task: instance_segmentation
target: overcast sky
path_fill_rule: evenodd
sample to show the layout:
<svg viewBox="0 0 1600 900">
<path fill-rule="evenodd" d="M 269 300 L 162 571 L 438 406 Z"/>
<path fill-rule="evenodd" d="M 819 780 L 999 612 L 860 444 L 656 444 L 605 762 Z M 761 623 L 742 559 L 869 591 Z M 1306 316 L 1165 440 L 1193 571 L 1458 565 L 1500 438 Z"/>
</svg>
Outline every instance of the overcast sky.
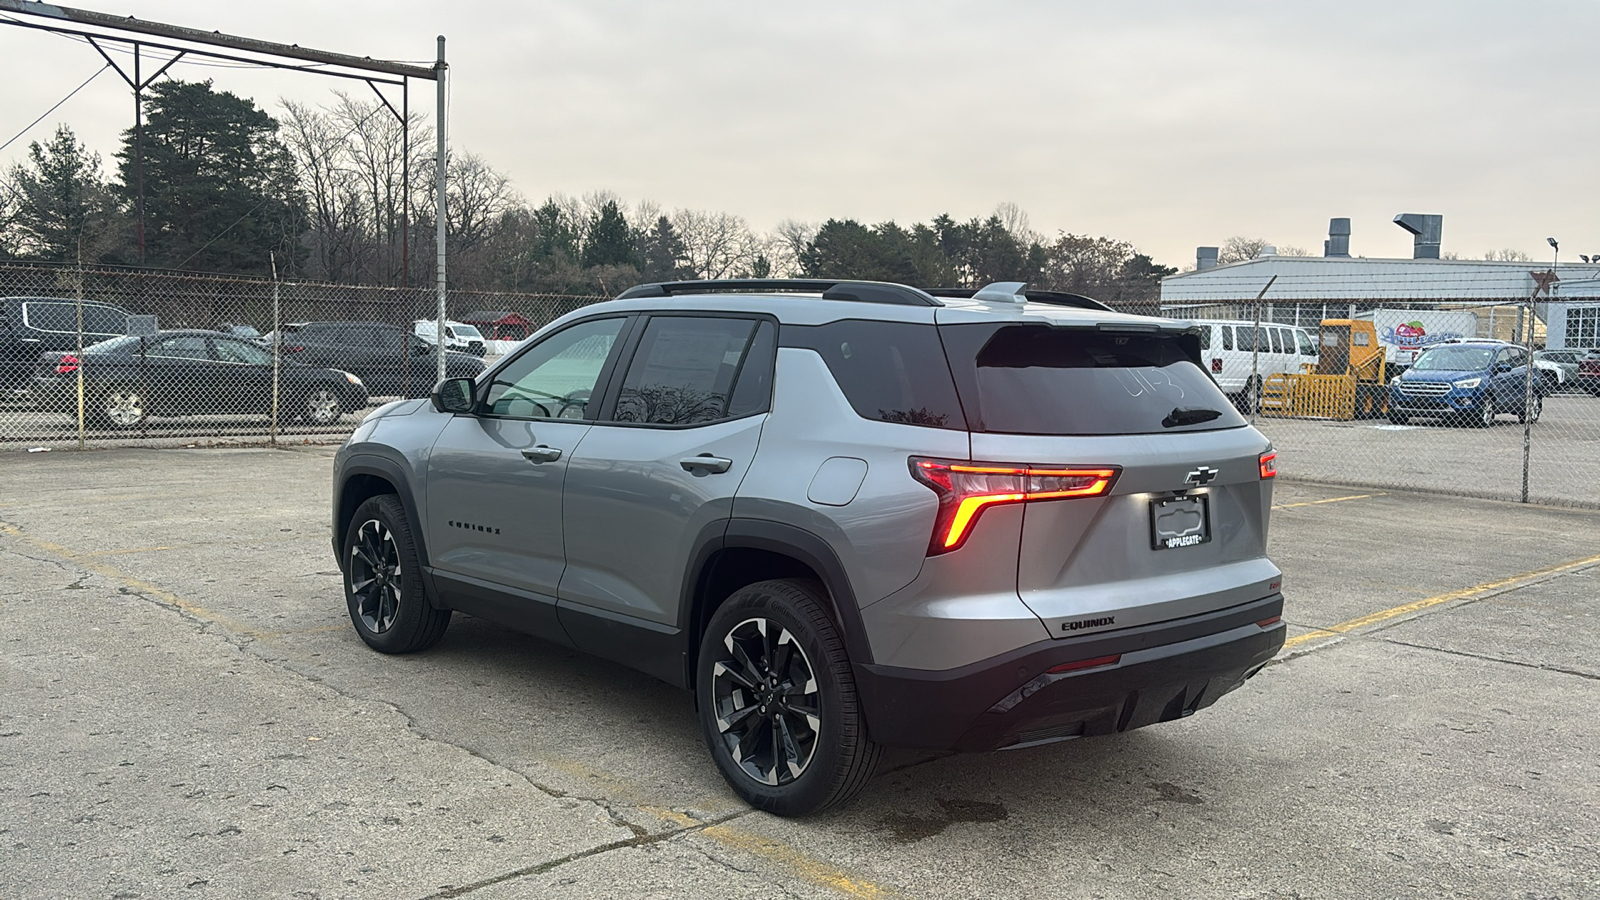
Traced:
<svg viewBox="0 0 1600 900">
<path fill-rule="evenodd" d="M 74 0 L 79 8 L 364 56 L 430 63 L 438 34 L 447 36 L 451 74 L 450 145 L 482 155 L 530 199 L 610 189 L 625 200 L 733 212 L 765 231 L 784 219 L 922 222 L 944 211 L 964 220 L 1015 202 L 1048 237 L 1062 231 L 1125 239 L 1169 266 L 1193 265 L 1194 248 L 1243 234 L 1320 252 L 1330 216 L 1353 219 L 1352 253 L 1374 257 L 1409 257 L 1412 239 L 1390 220 L 1402 211 L 1444 215 L 1443 250 L 1469 257 L 1508 247 L 1547 260 L 1546 235 L 1557 236 L 1569 258 L 1600 249 L 1600 4 L 1592 0 L 1265 2 L 1122 0 L 1115 2 L 837 2 L 613 2 L 609 0 L 336 0 Z M 91 47 L 37 31 L 0 26 L 0 142 L 11 137 L 103 65 Z M 8 160 L 64 120 L 111 165 L 118 132 L 132 123 L 128 88 L 109 70 L 5 152 Z M 335 89 L 367 91 L 359 82 L 179 64 L 172 73 L 248 96 L 276 114 L 280 97 L 326 105 Z M 432 111 L 432 84 L 415 87 L 412 107 Z"/>
</svg>

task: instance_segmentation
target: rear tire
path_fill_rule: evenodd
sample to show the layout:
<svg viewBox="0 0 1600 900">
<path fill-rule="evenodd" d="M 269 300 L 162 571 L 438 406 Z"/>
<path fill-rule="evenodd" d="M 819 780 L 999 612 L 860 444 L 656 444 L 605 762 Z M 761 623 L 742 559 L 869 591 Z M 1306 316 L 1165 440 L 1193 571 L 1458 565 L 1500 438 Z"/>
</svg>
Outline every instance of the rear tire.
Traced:
<svg viewBox="0 0 1600 900">
<path fill-rule="evenodd" d="M 1520 424 L 1529 424 L 1537 422 L 1542 412 L 1542 396 L 1537 392 L 1535 392 L 1528 404 L 1518 418 Z"/>
<path fill-rule="evenodd" d="M 804 816 L 848 801 L 866 786 L 877 766 L 882 750 L 869 737 L 844 642 L 825 611 L 827 601 L 820 585 L 813 581 L 773 580 L 752 584 L 734 593 L 713 614 L 701 641 L 695 690 L 702 729 L 713 759 L 734 791 L 754 807 L 782 816 Z"/>
<path fill-rule="evenodd" d="M 148 416 L 148 410 L 142 393 L 133 385 L 115 385 L 106 389 L 101 395 L 96 407 L 97 416 L 103 424 L 115 429 L 124 430 L 134 428 L 145 422 Z"/>
<path fill-rule="evenodd" d="M 353 625 L 365 644 L 381 652 L 393 654 L 416 652 L 431 646 L 443 636 L 452 612 L 431 607 L 421 578 L 420 563 L 404 507 L 395 495 L 385 494 L 368 499 L 358 507 L 348 526 L 341 563 L 348 609 Z"/>
</svg>

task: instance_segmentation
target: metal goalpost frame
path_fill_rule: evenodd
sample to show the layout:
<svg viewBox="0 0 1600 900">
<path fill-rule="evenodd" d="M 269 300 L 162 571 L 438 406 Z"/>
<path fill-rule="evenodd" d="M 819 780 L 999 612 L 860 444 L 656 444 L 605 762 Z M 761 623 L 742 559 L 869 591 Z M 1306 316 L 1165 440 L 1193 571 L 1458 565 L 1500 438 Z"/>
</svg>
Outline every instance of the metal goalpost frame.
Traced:
<svg viewBox="0 0 1600 900">
<path fill-rule="evenodd" d="M 402 286 L 409 286 L 410 175 L 409 80 L 415 78 L 436 82 L 436 230 L 437 349 L 439 379 L 445 372 L 446 264 L 445 224 L 447 158 L 445 37 L 437 37 L 437 58 L 432 68 L 331 52 L 73 8 L 29 0 L 0 0 L 0 24 L 84 38 L 133 89 L 135 105 L 135 157 L 139 264 L 144 264 L 144 211 L 142 175 L 142 91 L 185 55 L 362 81 L 372 89 L 386 108 L 400 120 L 403 146 Z M 174 53 L 154 74 L 143 78 L 140 52 L 146 47 Z M 131 74 L 108 55 L 99 42 L 123 43 L 133 48 L 133 70 Z M 403 106 L 398 111 L 377 85 L 400 86 Z M 25 15 L 42 21 L 7 18 L 6 13 Z M 122 36 L 126 34 L 161 38 L 163 42 Z M 226 53 L 191 45 L 231 50 Z"/>
</svg>

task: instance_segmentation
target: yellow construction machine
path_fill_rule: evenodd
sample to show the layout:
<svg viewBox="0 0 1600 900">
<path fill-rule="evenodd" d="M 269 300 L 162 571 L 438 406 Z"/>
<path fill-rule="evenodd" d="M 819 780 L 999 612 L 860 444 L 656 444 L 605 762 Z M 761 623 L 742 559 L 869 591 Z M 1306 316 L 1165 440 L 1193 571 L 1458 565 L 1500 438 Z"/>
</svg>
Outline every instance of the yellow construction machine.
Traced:
<svg viewBox="0 0 1600 900">
<path fill-rule="evenodd" d="M 1304 364 L 1302 373 L 1293 374 L 1281 373 L 1270 375 L 1263 385 L 1260 409 L 1263 415 L 1310 417 L 1343 420 L 1384 417 L 1387 413 L 1388 397 L 1384 348 L 1378 339 L 1375 324 L 1371 320 L 1328 319 L 1321 322 L 1319 335 L 1320 355 L 1317 364 Z"/>
</svg>

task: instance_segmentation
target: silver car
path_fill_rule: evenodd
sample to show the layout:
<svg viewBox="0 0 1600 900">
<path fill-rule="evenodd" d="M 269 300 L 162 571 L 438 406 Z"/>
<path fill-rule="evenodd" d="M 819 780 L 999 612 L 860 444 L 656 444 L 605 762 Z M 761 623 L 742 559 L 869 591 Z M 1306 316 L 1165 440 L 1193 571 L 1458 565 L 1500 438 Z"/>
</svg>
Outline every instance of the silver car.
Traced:
<svg viewBox="0 0 1600 900">
<path fill-rule="evenodd" d="M 709 751 L 731 787 L 754 806 L 786 816 L 842 803 L 866 785 L 885 746 L 956 750 L 1016 749 L 1179 719 L 1215 702 L 1261 668 L 1283 644 L 1281 573 L 1265 555 L 1276 456 L 1268 440 L 1243 420 L 1199 364 L 1198 338 L 1183 323 L 1114 312 L 1084 297 L 1029 291 L 1021 283 L 939 292 L 871 282 L 760 281 L 648 284 L 557 319 L 479 377 L 441 381 L 429 399 L 393 402 L 369 415 L 338 454 L 333 481 L 333 536 L 354 627 L 369 646 L 386 653 L 416 652 L 440 640 L 455 609 L 628 665 L 694 692 Z"/>
</svg>

